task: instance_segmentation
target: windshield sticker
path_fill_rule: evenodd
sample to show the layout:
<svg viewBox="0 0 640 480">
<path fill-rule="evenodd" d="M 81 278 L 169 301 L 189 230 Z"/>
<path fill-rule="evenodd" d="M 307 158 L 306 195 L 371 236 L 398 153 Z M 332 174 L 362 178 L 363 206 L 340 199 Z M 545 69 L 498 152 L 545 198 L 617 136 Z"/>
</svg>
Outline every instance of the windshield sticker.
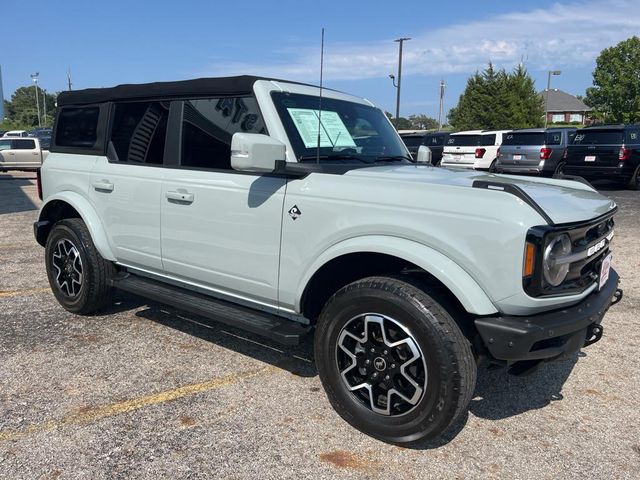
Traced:
<svg viewBox="0 0 640 480">
<path fill-rule="evenodd" d="M 321 116 L 320 143 L 320 147 L 356 147 L 355 142 L 337 112 L 322 110 Z M 319 119 L 319 110 L 299 108 L 287 108 L 287 109 L 303 141 L 306 148 L 313 148 L 317 146 L 317 139 Z"/>
</svg>

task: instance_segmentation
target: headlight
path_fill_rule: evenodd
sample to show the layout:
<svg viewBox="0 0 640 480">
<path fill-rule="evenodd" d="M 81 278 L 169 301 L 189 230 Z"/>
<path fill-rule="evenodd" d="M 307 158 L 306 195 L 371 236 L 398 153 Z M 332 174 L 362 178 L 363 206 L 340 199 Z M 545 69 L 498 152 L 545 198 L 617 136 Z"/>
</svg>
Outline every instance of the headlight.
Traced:
<svg viewBox="0 0 640 480">
<path fill-rule="evenodd" d="M 543 259 L 543 269 L 544 277 L 548 284 L 555 287 L 561 284 L 564 280 L 569 272 L 570 264 L 568 263 L 556 264 L 556 258 L 571 254 L 571 242 L 570 237 L 566 234 L 562 234 L 552 239 L 545 248 Z"/>
</svg>

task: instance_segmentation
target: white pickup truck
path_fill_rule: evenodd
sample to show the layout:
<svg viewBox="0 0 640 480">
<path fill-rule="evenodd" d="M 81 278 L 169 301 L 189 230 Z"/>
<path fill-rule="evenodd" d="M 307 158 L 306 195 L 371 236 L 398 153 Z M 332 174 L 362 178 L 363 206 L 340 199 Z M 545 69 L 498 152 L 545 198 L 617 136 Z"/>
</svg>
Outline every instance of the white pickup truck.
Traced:
<svg viewBox="0 0 640 480">
<path fill-rule="evenodd" d="M 43 149 L 38 138 L 0 137 L 0 171 L 15 170 L 22 170 L 27 171 L 36 170 L 41 167 L 42 163 L 49 153 L 49 151 Z"/>
</svg>

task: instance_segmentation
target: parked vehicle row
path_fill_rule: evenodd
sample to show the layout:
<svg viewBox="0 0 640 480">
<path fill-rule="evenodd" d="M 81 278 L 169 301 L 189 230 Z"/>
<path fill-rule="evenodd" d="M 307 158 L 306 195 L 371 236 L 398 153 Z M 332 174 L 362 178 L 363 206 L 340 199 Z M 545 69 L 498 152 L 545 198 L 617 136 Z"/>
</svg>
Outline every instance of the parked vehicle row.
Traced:
<svg viewBox="0 0 640 480">
<path fill-rule="evenodd" d="M 466 168 L 501 173 L 553 176 L 569 175 L 591 180 L 606 178 L 617 181 L 631 189 L 640 189 L 640 125 L 606 125 L 582 128 L 538 128 L 494 131 L 476 130 L 456 132 L 399 131 L 415 161 L 420 145 L 428 146 L 432 152 L 432 164 L 436 166 Z"/>
</svg>

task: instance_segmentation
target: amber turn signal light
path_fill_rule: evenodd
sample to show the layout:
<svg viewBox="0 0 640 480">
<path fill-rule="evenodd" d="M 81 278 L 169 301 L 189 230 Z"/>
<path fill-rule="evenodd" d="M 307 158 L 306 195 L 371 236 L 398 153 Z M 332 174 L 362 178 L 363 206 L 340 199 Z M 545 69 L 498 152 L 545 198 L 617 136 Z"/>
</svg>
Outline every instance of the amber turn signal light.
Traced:
<svg viewBox="0 0 640 480">
<path fill-rule="evenodd" d="M 529 277 L 533 275 L 535 260 L 535 248 L 534 244 L 527 242 L 525 246 L 525 251 L 523 271 L 523 277 Z"/>
</svg>

